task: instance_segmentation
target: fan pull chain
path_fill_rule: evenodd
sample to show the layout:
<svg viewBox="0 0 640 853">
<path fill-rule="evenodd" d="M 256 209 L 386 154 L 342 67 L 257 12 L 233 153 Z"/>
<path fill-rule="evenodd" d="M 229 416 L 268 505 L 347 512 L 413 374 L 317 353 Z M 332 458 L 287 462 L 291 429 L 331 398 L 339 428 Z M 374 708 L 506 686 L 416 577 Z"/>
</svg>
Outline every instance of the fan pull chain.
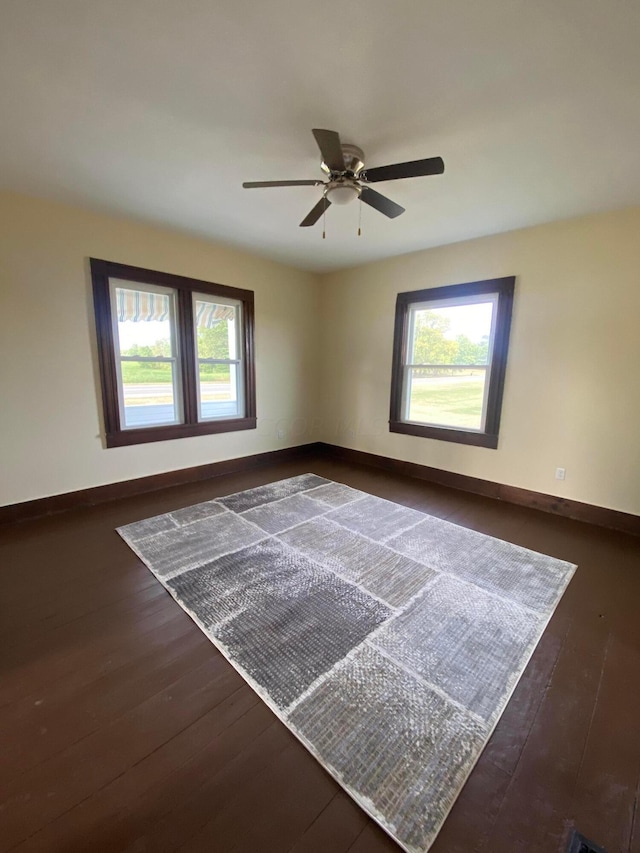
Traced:
<svg viewBox="0 0 640 853">
<path fill-rule="evenodd" d="M 327 238 L 326 237 L 326 212 L 327 206 L 325 203 L 323 211 L 323 239 Z"/>
<path fill-rule="evenodd" d="M 360 196 L 359 199 L 359 213 L 358 232 L 358 236 L 361 236 L 361 221 L 362 205 L 362 201 Z"/>
</svg>

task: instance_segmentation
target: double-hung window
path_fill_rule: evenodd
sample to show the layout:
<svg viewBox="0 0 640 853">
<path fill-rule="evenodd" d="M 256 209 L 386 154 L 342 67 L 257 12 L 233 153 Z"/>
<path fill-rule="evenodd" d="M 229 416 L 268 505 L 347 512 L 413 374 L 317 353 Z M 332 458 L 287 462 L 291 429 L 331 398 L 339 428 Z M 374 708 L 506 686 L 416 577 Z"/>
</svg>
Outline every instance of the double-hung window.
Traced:
<svg viewBox="0 0 640 853">
<path fill-rule="evenodd" d="M 256 426 L 253 350 L 253 292 L 245 290 L 100 260 L 91 259 L 98 351 L 102 389 L 106 443 L 109 447 L 204 434 L 252 428 Z"/>
<path fill-rule="evenodd" d="M 390 417 L 390 431 L 493 448 L 497 447 L 515 278 L 504 278 L 402 293 L 397 296 L 394 341 Z"/>
</svg>

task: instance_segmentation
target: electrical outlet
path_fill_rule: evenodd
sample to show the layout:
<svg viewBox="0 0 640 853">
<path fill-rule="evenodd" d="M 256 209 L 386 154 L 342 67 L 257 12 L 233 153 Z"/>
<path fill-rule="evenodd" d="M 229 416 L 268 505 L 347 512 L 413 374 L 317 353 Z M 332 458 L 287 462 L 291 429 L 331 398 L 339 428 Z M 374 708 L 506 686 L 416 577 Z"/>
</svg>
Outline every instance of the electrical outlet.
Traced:
<svg viewBox="0 0 640 853">
<path fill-rule="evenodd" d="M 555 473 L 555 478 L 558 480 L 565 480 L 566 474 L 566 469 L 561 467 L 557 467 Z"/>
<path fill-rule="evenodd" d="M 284 428 L 280 427 L 279 427 L 276 434 L 278 439 L 284 439 L 286 436 L 286 432 Z"/>
</svg>

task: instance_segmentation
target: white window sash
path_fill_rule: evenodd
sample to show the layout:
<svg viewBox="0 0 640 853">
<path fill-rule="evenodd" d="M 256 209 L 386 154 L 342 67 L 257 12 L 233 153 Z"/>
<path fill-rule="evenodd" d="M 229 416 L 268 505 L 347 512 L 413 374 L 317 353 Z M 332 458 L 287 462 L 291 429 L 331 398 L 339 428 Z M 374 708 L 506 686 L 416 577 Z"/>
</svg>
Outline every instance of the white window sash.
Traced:
<svg viewBox="0 0 640 853">
<path fill-rule="evenodd" d="M 240 418 L 245 417 L 246 410 L 244 381 L 243 334 L 243 306 L 241 301 L 224 297 L 200 293 L 193 291 L 192 296 L 194 327 L 194 337 L 195 359 L 199 369 L 199 364 L 217 364 L 235 366 L 235 385 L 237 412 L 235 417 Z M 198 353 L 198 329 L 197 320 L 198 312 L 196 306 L 196 302 L 207 302 L 212 304 L 227 305 L 235 308 L 234 335 L 235 339 L 233 349 L 238 357 L 234 358 L 223 359 L 200 357 Z M 197 416 L 198 422 L 209 422 L 229 419 L 228 415 L 209 417 L 202 417 L 201 382 L 198 368 L 196 377 L 197 405 Z"/>
<path fill-rule="evenodd" d="M 486 428 L 487 407 L 491 370 L 493 359 L 497 319 L 498 293 L 491 293 L 423 302 L 411 303 L 408 307 L 408 331 L 406 348 L 403 353 L 402 368 L 401 407 L 402 422 L 446 429 L 457 429 L 469 432 L 484 433 Z M 419 311 L 448 307 L 488 303 L 492 303 L 491 325 L 489 337 L 487 363 L 483 365 L 428 364 L 412 363 L 409 359 L 414 350 L 416 318 Z M 476 429 L 469 427 L 462 427 L 436 422 L 414 421 L 409 418 L 411 396 L 412 368 L 439 367 L 453 369 L 481 369 L 485 371 L 485 376 L 480 427 Z"/>
<path fill-rule="evenodd" d="M 164 426 L 184 423 L 183 398 L 179 342 L 176 319 L 176 304 L 177 292 L 173 289 L 160 286 L 114 278 L 109 278 L 109 285 L 113 336 L 115 355 L 120 425 L 121 431 L 140 428 L 126 425 L 124 387 L 122 371 L 122 362 L 161 363 L 172 363 L 172 380 L 173 402 L 175 417 L 171 422 L 164 421 L 145 423 L 145 427 Z M 121 354 L 116 289 L 132 290 L 169 296 L 169 316 L 172 357 L 155 356 L 148 357 L 140 356 L 125 356 Z"/>
</svg>

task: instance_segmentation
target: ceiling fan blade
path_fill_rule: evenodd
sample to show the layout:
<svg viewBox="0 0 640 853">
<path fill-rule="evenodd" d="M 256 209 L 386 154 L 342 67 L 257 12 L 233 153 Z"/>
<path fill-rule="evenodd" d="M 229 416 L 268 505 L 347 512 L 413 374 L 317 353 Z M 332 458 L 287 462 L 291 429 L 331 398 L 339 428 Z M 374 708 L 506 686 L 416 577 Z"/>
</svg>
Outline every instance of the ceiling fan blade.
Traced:
<svg viewBox="0 0 640 853">
<path fill-rule="evenodd" d="M 334 131 L 322 129 L 313 129 L 312 132 L 320 149 L 323 160 L 331 171 L 343 172 L 345 169 L 344 157 L 339 134 Z"/>
<path fill-rule="evenodd" d="M 324 182 L 317 180 L 303 180 L 297 181 L 273 181 L 251 182 L 244 182 L 242 186 L 246 188 L 278 187 L 283 186 L 319 186 Z"/>
<path fill-rule="evenodd" d="M 444 173 L 444 163 L 441 157 L 434 157 L 425 159 L 396 164 L 364 170 L 362 178 L 368 182 L 375 182 L 440 174 Z"/>
<path fill-rule="evenodd" d="M 321 199 L 303 220 L 300 224 L 300 227 L 306 227 L 314 225 L 320 218 L 325 211 L 332 204 L 324 195 Z"/>
<path fill-rule="evenodd" d="M 360 197 L 362 201 L 390 218 L 394 218 L 405 212 L 404 208 L 389 199 L 385 196 L 367 187 L 363 187 L 361 193 Z"/>
</svg>

